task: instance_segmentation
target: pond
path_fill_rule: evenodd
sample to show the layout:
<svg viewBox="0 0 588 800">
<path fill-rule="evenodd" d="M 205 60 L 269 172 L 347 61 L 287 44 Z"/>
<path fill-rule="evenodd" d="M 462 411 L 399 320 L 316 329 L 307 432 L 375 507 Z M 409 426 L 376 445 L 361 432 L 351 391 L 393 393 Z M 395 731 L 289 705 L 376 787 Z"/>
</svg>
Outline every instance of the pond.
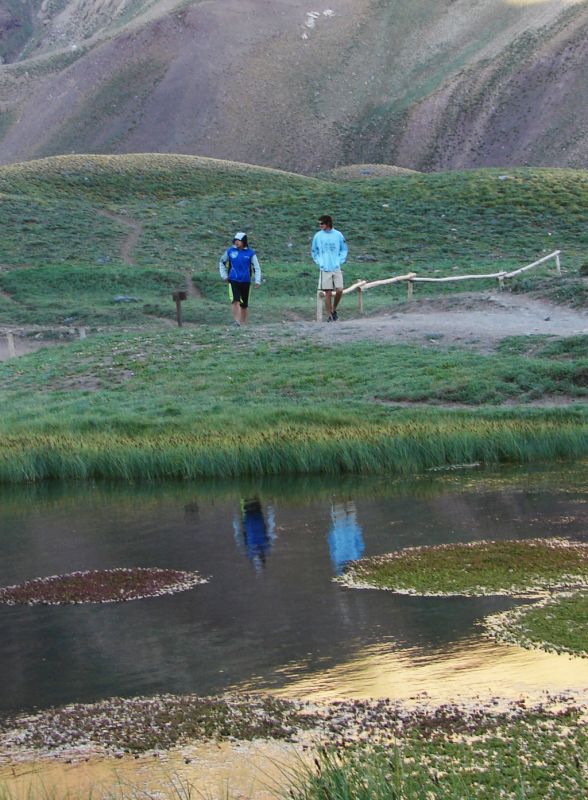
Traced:
<svg viewBox="0 0 588 800">
<path fill-rule="evenodd" d="M 402 698 L 424 692 L 445 696 L 461 690 L 473 693 L 572 688 L 588 681 L 587 660 L 545 654 L 491 642 L 483 637 L 478 622 L 487 615 L 510 607 L 516 602 L 507 598 L 419 598 L 369 590 L 348 590 L 331 581 L 348 560 L 410 546 L 495 539 L 565 536 L 586 540 L 588 533 L 588 465 L 551 468 L 464 469 L 404 479 L 347 477 L 282 479 L 198 484 L 109 485 L 102 483 L 0 487 L 0 587 L 34 578 L 85 570 L 149 567 L 195 570 L 211 580 L 184 593 L 121 603 L 31 607 L 0 605 L 0 710 L 4 712 L 99 700 L 106 697 L 178 693 L 216 694 L 229 690 L 274 691 L 288 696 L 384 696 Z"/>
</svg>

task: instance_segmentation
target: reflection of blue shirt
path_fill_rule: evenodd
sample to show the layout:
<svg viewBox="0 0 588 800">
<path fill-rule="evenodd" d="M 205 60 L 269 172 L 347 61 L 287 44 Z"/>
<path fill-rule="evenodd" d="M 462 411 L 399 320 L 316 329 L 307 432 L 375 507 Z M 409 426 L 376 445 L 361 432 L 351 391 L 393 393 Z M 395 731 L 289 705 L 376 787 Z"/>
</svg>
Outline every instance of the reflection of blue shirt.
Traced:
<svg viewBox="0 0 588 800">
<path fill-rule="evenodd" d="M 258 501 L 246 501 L 244 505 L 243 514 L 243 532 L 247 554 L 253 561 L 257 556 L 264 560 L 265 554 L 271 546 L 261 505 Z"/>
<path fill-rule="evenodd" d="M 247 557 L 254 563 L 257 569 L 264 564 L 266 556 L 270 549 L 275 538 L 275 523 L 273 509 L 268 506 L 268 525 L 266 522 L 261 504 L 258 498 L 243 500 L 241 506 L 241 515 L 240 526 L 238 520 L 233 521 L 236 538 L 240 532 Z"/>
<path fill-rule="evenodd" d="M 365 547 L 362 530 L 356 519 L 356 510 L 354 504 L 350 503 L 333 505 L 331 510 L 332 526 L 328 535 L 328 541 L 331 560 L 337 574 L 341 573 L 344 567 L 348 562 L 359 559 L 363 554 Z"/>
</svg>

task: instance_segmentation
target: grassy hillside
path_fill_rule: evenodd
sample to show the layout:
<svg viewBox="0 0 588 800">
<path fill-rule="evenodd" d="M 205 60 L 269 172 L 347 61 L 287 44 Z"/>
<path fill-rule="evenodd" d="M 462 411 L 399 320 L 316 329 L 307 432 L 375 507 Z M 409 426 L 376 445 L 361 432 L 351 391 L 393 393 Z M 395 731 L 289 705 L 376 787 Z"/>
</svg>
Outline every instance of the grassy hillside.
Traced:
<svg viewBox="0 0 588 800">
<path fill-rule="evenodd" d="M 563 248 L 566 276 L 549 285 L 573 287 L 578 303 L 584 279 L 578 272 L 586 257 L 587 174 L 573 171 L 487 171 L 331 181 L 192 157 L 133 156 L 129 157 L 63 157 L 0 169 L 0 200 L 4 222 L 0 234 L 0 324 L 32 335 L 54 337 L 84 325 L 88 338 L 0 364 L 1 419 L 0 476 L 3 480 L 99 476 L 134 478 L 321 471 L 406 471 L 452 463 L 580 456 L 588 451 L 585 401 L 588 383 L 585 336 L 556 342 L 541 338 L 504 341 L 500 354 L 479 355 L 456 348 L 433 350 L 397 342 L 316 343 L 309 329 L 284 326 L 282 320 L 313 320 L 317 272 L 307 253 L 317 216 L 328 209 L 347 235 L 352 253 L 346 279 L 386 276 L 411 269 L 422 275 L 491 270 L 524 264 L 557 246 Z M 232 331 L 225 287 L 217 273 L 217 260 L 237 229 L 247 229 L 261 261 L 266 281 L 253 300 L 251 327 Z M 369 314 L 404 301 L 404 289 L 394 288 L 369 295 Z M 570 409 L 525 409 L 530 402 L 556 396 L 573 397 L 581 403 Z M 185 328 L 177 329 L 171 291 L 186 286 L 193 292 L 184 305 Z M 237 444 L 231 432 L 237 419 L 242 431 Z M 514 401 L 519 407 L 502 410 L 500 404 Z M 472 411 L 451 409 L 451 405 L 472 406 Z M 405 402 L 425 405 L 402 410 Z M 348 302 L 346 316 L 358 314 Z M 445 410 L 425 407 L 443 402 Z"/>
<path fill-rule="evenodd" d="M 267 282 L 256 297 L 263 321 L 281 320 L 288 314 L 312 320 L 317 276 L 308 252 L 318 215 L 328 210 L 349 240 L 351 250 L 346 281 L 377 278 L 414 271 L 421 275 L 441 276 L 455 271 L 484 273 L 523 265 L 555 249 L 562 249 L 567 285 L 578 300 L 584 290 L 578 271 L 587 258 L 588 232 L 586 221 L 588 178 L 585 172 L 552 170 L 474 171 L 431 175 L 405 174 L 366 180 L 330 181 L 194 157 L 148 155 L 123 157 L 62 157 L 0 169 L 0 196 L 4 221 L 0 233 L 0 324 L 115 325 L 155 318 L 174 319 L 170 292 L 192 280 L 199 297 L 184 304 L 186 321 L 219 322 L 226 317 L 225 291 L 217 273 L 217 261 L 236 229 L 248 230 L 252 244 L 258 251 Z M 399 286 L 371 293 L 367 302 L 370 311 L 404 297 L 405 289 Z M 124 246 L 134 227 L 140 234 L 125 262 Z M 438 291 L 421 285 L 418 293 Z M 114 302 L 120 296 L 133 299 Z"/>
</svg>

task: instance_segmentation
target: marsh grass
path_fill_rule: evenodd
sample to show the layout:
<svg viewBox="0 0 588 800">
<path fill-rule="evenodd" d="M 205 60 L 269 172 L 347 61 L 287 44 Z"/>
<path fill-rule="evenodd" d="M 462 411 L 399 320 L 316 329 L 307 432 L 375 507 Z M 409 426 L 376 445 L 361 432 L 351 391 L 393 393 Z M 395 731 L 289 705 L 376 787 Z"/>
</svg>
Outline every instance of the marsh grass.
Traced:
<svg viewBox="0 0 588 800">
<path fill-rule="evenodd" d="M 570 594 L 562 594 L 556 595 L 543 602 L 529 606 L 519 607 L 488 618 L 484 622 L 487 631 L 493 638 L 531 649 L 540 649 L 550 652 L 567 653 L 588 658 L 588 592 L 580 591 Z"/>
<path fill-rule="evenodd" d="M 561 539 L 534 539 L 521 541 L 486 541 L 463 544 L 450 544 L 431 547 L 407 548 L 394 553 L 364 559 L 352 563 L 339 581 L 347 585 L 380 588 L 411 594 L 440 595 L 456 594 L 473 596 L 496 594 L 531 596 L 564 589 L 588 585 L 588 546 Z"/>
<path fill-rule="evenodd" d="M 176 427 L 146 430 L 136 425 L 134 432 L 119 433 L 116 418 L 96 433 L 91 426 L 73 433 L 64 419 L 60 426 L 61 430 L 43 433 L 19 432 L 3 436 L 0 446 L 0 482 L 35 481 L 52 478 L 67 479 L 103 478 L 128 480 L 189 479 L 316 473 L 411 474 L 435 466 L 473 461 L 488 463 L 558 459 L 586 455 L 586 437 L 572 418 L 567 422 L 559 415 L 533 416 L 526 420 L 513 416 L 493 419 L 491 415 L 468 418 L 465 414 L 411 415 L 392 423 L 366 424 L 357 419 L 338 424 L 316 411 L 299 412 L 290 422 L 280 419 L 284 409 L 276 410 L 273 420 L 268 413 L 261 430 L 258 416 L 242 414 L 246 431 L 236 446 L 228 425 L 230 415 L 209 421 L 200 431 L 178 431 Z"/>
<path fill-rule="evenodd" d="M 588 785 L 583 766 L 588 750 L 588 742 L 580 714 L 571 708 L 559 716 L 533 713 L 514 720 L 487 718 L 459 733 L 448 730 L 414 731 L 403 736 L 396 745 L 386 748 L 367 745 L 357 745 L 348 749 L 330 748 L 320 752 L 313 766 L 301 765 L 294 778 L 293 785 L 283 796 L 296 800 L 493 800 L 504 797 L 516 800 L 568 800 L 585 796 Z"/>
</svg>

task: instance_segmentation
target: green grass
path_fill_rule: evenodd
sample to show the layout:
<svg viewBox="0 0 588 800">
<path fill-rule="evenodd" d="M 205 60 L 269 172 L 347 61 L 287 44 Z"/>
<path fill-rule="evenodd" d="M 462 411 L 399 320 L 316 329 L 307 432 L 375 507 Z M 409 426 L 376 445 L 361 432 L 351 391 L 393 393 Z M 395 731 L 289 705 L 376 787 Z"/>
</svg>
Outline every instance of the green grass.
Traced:
<svg viewBox="0 0 588 800">
<path fill-rule="evenodd" d="M 409 548 L 385 555 L 363 559 L 350 565 L 340 580 L 347 585 L 367 586 L 412 594 L 441 595 L 484 595 L 501 594 L 529 596 L 570 587 L 586 586 L 588 581 L 588 551 L 585 546 L 556 539 L 536 539 L 523 541 L 503 541 L 442 545 L 433 547 Z"/>
<path fill-rule="evenodd" d="M 136 268 L 132 271 L 121 266 L 100 263 L 100 266 L 89 270 L 87 266 L 75 264 L 49 266 L 45 265 L 9 271 L 0 276 L 0 284 L 14 302 L 20 306 L 20 321 L 38 325 L 73 324 L 127 324 L 132 321 L 143 322 L 149 308 L 156 309 L 162 302 L 162 294 L 171 301 L 172 291 L 183 282 L 182 276 L 173 271 L 159 268 Z M 6 312 L 6 317 L 12 313 L 10 307 Z"/>
<path fill-rule="evenodd" d="M 322 751 L 313 766 L 302 765 L 294 773 L 294 784 L 286 796 L 294 800 L 496 800 L 501 797 L 516 800 L 568 800 L 586 796 L 588 784 L 583 768 L 588 752 L 588 740 L 578 710 L 566 710 L 559 716 L 535 712 L 514 720 L 483 718 L 462 730 L 416 730 L 403 737 L 396 746 L 384 747 L 365 745 L 345 749 L 332 748 Z"/>
<path fill-rule="evenodd" d="M 364 342 L 317 344 L 304 332 L 285 337 L 280 328 L 234 330 L 226 326 L 206 327 L 97 335 L 59 347 L 53 347 L 0 365 L 0 390 L 18 403 L 20 416 L 28 405 L 49 408 L 46 399 L 34 396 L 42 390 L 63 409 L 86 396 L 89 408 L 107 403 L 113 411 L 138 413 L 146 424 L 156 424 L 163 403 L 173 416 L 189 418 L 199 410 L 218 410 L 219 403 L 251 411 L 276 407 L 298 409 L 322 407 L 337 420 L 332 397 L 337 397 L 336 408 L 361 408 L 361 417 L 367 421 L 393 419 L 399 410 L 393 404 L 408 401 L 427 403 L 459 403 L 476 406 L 556 396 L 586 398 L 588 393 L 588 360 L 581 351 L 584 337 L 544 344 L 532 355 L 520 347 L 534 347 L 526 340 L 508 340 L 513 352 L 499 355 L 469 353 L 462 350 Z M 132 293 L 136 286 L 117 284 L 117 272 L 113 272 L 110 292 L 112 313 L 129 313 L 136 303 L 113 303 L 115 287 Z M 158 286 L 173 283 L 173 274 L 154 271 L 151 277 L 154 294 Z M 101 275 L 102 285 L 87 285 L 90 297 L 101 291 L 108 275 Z M 76 292 L 63 286 L 64 305 Z M 337 369 L 325 369 L 325 356 L 336 363 Z M 583 419 L 583 404 L 576 407 L 577 420 Z"/>
<path fill-rule="evenodd" d="M 347 236 L 352 250 L 346 279 L 377 278 L 412 269 L 426 276 L 515 267 L 557 246 L 565 249 L 564 269 L 577 280 L 586 261 L 588 182 L 584 171 L 511 169 L 507 181 L 497 169 L 431 175 L 413 174 L 340 182 L 189 156 L 61 156 L 0 168 L 0 200 L 3 222 L 0 233 L 0 325 L 33 327 L 34 336 L 63 336 L 63 328 L 86 327 L 88 339 L 0 364 L 2 481 L 71 476 L 179 477 L 298 472 L 408 471 L 476 460 L 495 462 L 581 457 L 588 451 L 585 404 L 566 410 L 488 408 L 554 398 L 584 400 L 588 392 L 588 360 L 583 351 L 585 336 L 560 342 L 505 343 L 501 354 L 482 355 L 444 346 L 442 339 L 415 345 L 335 341 L 330 350 L 280 323 L 285 319 L 312 320 L 315 312 L 316 272 L 308 253 L 317 215 L 328 209 Z M 247 229 L 260 256 L 265 282 L 253 298 L 250 329 L 230 333 L 226 289 L 218 276 L 217 261 L 237 227 Z M 405 300 L 405 288 L 397 286 L 367 293 L 366 311 L 373 314 Z M 171 328 L 176 312 L 171 293 L 192 281 L 197 291 L 183 305 L 184 329 Z M 399 408 L 399 403 L 481 407 L 474 412 Z M 128 220 L 140 226 L 130 264 L 123 247 L 131 231 Z M 459 290 L 457 286 L 418 286 L 418 297 Z M 237 418 L 244 431 L 236 449 L 229 434 Z M 358 315 L 352 297 L 344 304 L 349 318 Z"/>
<path fill-rule="evenodd" d="M 300 338 L 295 341 L 260 338 L 252 331 L 205 327 L 199 329 L 98 335 L 0 364 L 3 413 L 0 423 L 0 480 L 102 476 L 124 479 L 323 472 L 407 473 L 454 463 L 501 463 L 581 457 L 588 453 L 587 408 L 479 408 L 474 411 L 396 406 L 401 401 L 484 403 L 567 392 L 580 398 L 585 396 L 583 359 L 476 356 L 458 350 L 443 352 L 402 345 L 334 344 L 332 358 L 338 368 L 325 370 L 325 347 Z M 242 429 L 236 446 L 232 434 L 235 418 Z"/>
<path fill-rule="evenodd" d="M 371 278 L 372 263 L 363 261 L 367 256 L 396 274 L 410 267 L 425 275 L 454 267 L 481 272 L 522 265 L 555 248 L 564 249 L 563 267 L 571 273 L 584 263 L 588 237 L 585 211 L 588 199 L 588 182 L 585 171 L 508 169 L 511 180 L 501 181 L 499 169 L 425 175 L 416 174 L 341 183 L 192 156 L 56 157 L 0 169 L 0 190 L 8 222 L 3 225 L 0 242 L 14 252 L 15 242 L 22 242 L 21 262 L 30 263 L 30 235 L 25 218 L 30 215 L 30 204 L 38 203 L 56 218 L 67 205 L 66 223 L 75 227 L 78 216 L 103 207 L 122 212 L 143 223 L 143 232 L 136 251 L 138 264 L 151 266 L 160 259 L 166 268 L 192 271 L 198 276 L 216 276 L 216 262 L 235 228 L 247 228 L 269 277 L 282 265 L 308 264 L 312 276 L 307 291 L 311 296 L 315 288 L 315 272 L 308 253 L 317 215 L 328 208 L 348 238 L 351 250 L 347 277 Z M 92 237 L 96 226 L 103 227 L 106 221 L 97 219 L 94 224 L 78 224 L 77 238 Z M 49 240 L 44 251 L 40 242 L 35 257 L 52 264 L 56 251 Z"/>
<path fill-rule="evenodd" d="M 504 641 L 528 648 L 588 657 L 588 592 L 579 591 L 569 595 L 559 594 L 545 602 L 516 608 L 498 615 L 492 616 L 485 621 L 485 626 L 492 637 Z"/>
</svg>

